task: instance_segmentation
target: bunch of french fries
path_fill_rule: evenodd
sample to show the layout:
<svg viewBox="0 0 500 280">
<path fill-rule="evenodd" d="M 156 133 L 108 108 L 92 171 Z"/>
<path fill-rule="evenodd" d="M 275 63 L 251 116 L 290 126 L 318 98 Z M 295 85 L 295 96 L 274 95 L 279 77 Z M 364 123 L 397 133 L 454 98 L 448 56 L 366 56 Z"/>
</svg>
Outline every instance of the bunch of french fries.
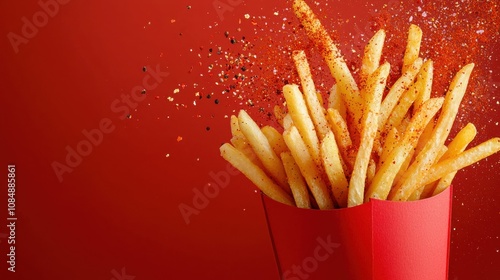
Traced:
<svg viewBox="0 0 500 280">
<path fill-rule="evenodd" d="M 221 155 L 248 178 L 266 195 L 280 202 L 302 208 L 332 209 L 359 205 L 371 198 L 397 201 L 418 200 L 438 194 L 449 187 L 457 171 L 499 151 L 500 147 L 500 138 L 493 138 L 472 148 L 466 148 L 478 132 L 471 122 L 461 129 L 451 142 L 445 145 L 467 87 L 468 81 L 474 64 L 469 64 L 460 69 L 451 82 L 445 97 L 431 97 L 433 74 L 433 60 L 419 58 L 422 31 L 417 25 L 410 25 L 402 66 L 401 76 L 391 85 L 386 85 L 390 69 L 389 63 L 380 63 L 385 37 L 385 30 L 379 30 L 366 45 L 362 59 L 359 82 L 355 80 L 346 63 L 327 31 L 304 0 L 294 0 L 293 9 L 309 37 L 320 51 L 336 82 L 330 90 L 327 107 L 323 105 L 322 97 L 316 90 L 305 52 L 301 50 L 294 51 L 292 57 L 297 70 L 301 86 L 290 84 L 283 87 L 287 111 L 283 111 L 279 106 L 275 106 L 275 114 L 281 126 L 277 129 L 269 125 L 262 128 L 242 109 L 237 116 L 231 116 L 231 140 L 220 147 Z"/>
</svg>

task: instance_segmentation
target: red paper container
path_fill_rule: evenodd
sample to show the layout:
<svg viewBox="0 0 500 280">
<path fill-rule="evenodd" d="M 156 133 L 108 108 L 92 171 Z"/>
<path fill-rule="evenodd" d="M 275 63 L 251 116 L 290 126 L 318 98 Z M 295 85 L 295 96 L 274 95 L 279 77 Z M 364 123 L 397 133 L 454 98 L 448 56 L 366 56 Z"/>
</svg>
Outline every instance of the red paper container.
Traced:
<svg viewBox="0 0 500 280">
<path fill-rule="evenodd" d="M 300 209 L 282 204 L 263 195 L 263 202 L 278 268 L 282 279 L 289 280 L 310 279 L 367 279 L 388 280 L 392 279 L 417 280 L 447 279 L 450 237 L 451 207 L 452 189 L 448 189 L 435 197 L 413 202 L 398 202 L 375 200 L 352 208 L 329 210 Z"/>
</svg>

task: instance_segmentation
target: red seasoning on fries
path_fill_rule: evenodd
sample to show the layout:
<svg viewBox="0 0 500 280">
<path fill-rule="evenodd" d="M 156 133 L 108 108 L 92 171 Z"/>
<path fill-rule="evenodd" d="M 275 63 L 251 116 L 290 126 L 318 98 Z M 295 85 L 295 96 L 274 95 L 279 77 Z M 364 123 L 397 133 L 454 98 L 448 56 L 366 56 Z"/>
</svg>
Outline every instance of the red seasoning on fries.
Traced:
<svg viewBox="0 0 500 280">
<path fill-rule="evenodd" d="M 319 209 L 327 209 L 357 206 L 372 199 L 402 201 L 422 199 L 436 195 L 449 187 L 457 171 L 500 151 L 500 138 L 493 138 L 473 147 L 467 147 L 477 133 L 473 124 L 467 124 L 454 138 L 449 135 L 467 87 L 474 63 L 466 64 L 455 75 L 444 98 L 431 98 L 433 75 L 444 69 L 434 69 L 432 60 L 421 56 L 422 30 L 416 25 L 409 26 L 406 48 L 401 66 L 401 76 L 391 84 L 386 84 L 391 65 L 381 59 L 384 50 L 385 30 L 379 30 L 368 43 L 363 54 L 359 81 L 355 79 L 341 53 L 324 27 L 305 1 L 295 0 L 292 8 L 308 36 L 321 54 L 335 81 L 326 108 L 317 93 L 304 50 L 295 50 L 289 62 L 295 65 L 301 85 L 285 85 L 283 91 L 287 107 L 284 111 L 276 107 L 275 113 L 281 127 L 264 126 L 260 128 L 244 110 L 231 117 L 231 130 L 233 139 L 220 147 L 222 156 L 244 174 L 266 195 L 280 202 L 302 208 L 310 208 L 317 204 Z"/>
</svg>

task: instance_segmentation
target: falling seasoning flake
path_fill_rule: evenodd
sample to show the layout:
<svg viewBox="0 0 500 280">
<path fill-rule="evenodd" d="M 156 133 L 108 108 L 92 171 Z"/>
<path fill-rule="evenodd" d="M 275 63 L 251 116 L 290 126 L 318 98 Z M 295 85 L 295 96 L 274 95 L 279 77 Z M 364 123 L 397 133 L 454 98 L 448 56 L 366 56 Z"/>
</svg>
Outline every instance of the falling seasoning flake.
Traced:
<svg viewBox="0 0 500 280">
<path fill-rule="evenodd" d="M 147 71 L 147 67 L 145 66 L 143 66 L 142 71 L 145 72 Z"/>
<path fill-rule="evenodd" d="M 250 15 L 248 14 L 246 14 L 244 15 L 245 19 L 249 19 L 250 17 Z"/>
<path fill-rule="evenodd" d="M 183 140 L 182 136 L 178 136 L 176 140 L 178 141 L 176 142 L 179 142 Z"/>
<path fill-rule="evenodd" d="M 146 89 L 142 89 L 141 92 L 141 94 L 146 94 Z"/>
<path fill-rule="evenodd" d="M 170 154 L 167 153 L 165 156 L 166 156 L 166 158 L 170 157 Z"/>
<path fill-rule="evenodd" d="M 174 23 L 177 21 L 175 19 L 170 19 L 172 20 L 169 22 Z"/>
<path fill-rule="evenodd" d="M 189 10 L 192 8 L 189 4 L 187 7 L 188 11 Z"/>
<path fill-rule="evenodd" d="M 175 88 L 173 92 L 174 94 L 179 93 L 180 90 L 177 88 L 176 89 Z"/>
</svg>

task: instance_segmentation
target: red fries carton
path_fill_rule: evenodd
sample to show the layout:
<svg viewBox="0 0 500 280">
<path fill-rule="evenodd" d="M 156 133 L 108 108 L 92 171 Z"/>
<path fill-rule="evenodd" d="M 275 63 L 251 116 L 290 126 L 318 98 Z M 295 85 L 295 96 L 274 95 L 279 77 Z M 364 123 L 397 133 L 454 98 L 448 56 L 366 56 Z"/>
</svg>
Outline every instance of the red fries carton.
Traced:
<svg viewBox="0 0 500 280">
<path fill-rule="evenodd" d="M 452 190 L 449 188 L 437 196 L 413 202 L 399 202 L 376 200 L 351 208 L 328 210 L 301 209 L 282 204 L 263 195 L 263 201 L 274 251 L 281 279 L 289 280 L 310 279 L 375 279 L 379 280 L 402 279 L 408 280 L 435 279 L 447 279 L 449 254 Z"/>
</svg>

